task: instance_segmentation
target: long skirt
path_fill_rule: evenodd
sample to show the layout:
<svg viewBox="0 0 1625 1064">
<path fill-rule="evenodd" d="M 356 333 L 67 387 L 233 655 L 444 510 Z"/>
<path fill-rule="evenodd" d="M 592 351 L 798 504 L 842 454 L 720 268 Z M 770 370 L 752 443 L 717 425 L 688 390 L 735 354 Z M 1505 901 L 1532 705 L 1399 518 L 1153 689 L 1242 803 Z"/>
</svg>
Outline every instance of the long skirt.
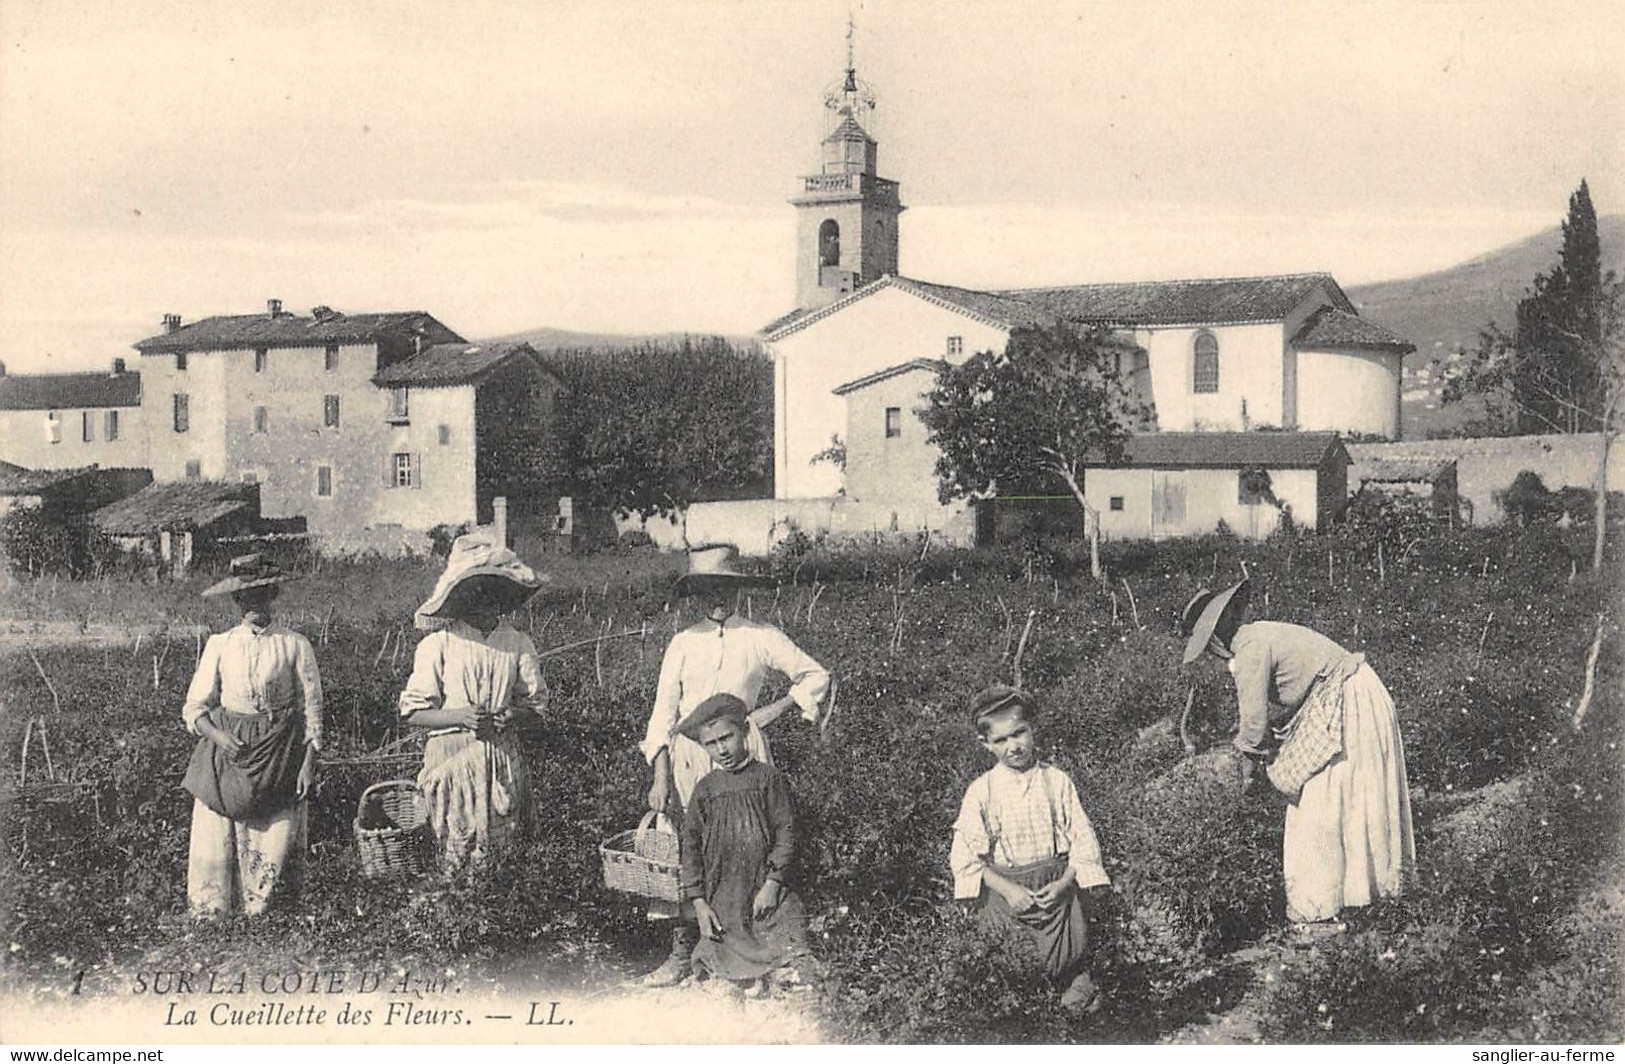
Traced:
<svg viewBox="0 0 1625 1064">
<path fill-rule="evenodd" d="M 668 749 L 676 798 L 676 808 L 668 811 L 671 819 L 661 827 L 669 826 L 680 834 L 682 811 L 686 809 L 694 788 L 700 780 L 714 768 L 709 755 L 701 745 L 685 736 L 674 734 L 670 737 Z M 660 920 L 678 918 L 691 921 L 694 917 L 692 904 L 652 899 L 647 906 L 647 919 Z M 756 760 L 769 765 L 773 764 L 770 746 L 761 728 L 753 721 L 748 724 L 747 749 Z"/>
<path fill-rule="evenodd" d="M 1289 918 L 1297 922 L 1333 919 L 1345 906 L 1362 906 L 1400 891 L 1403 878 L 1415 864 L 1415 846 L 1402 739 L 1392 698 L 1370 665 L 1362 664 L 1342 685 L 1343 752 L 1305 783 L 1296 802 L 1287 807 L 1283 844 L 1283 866 Z"/>
<path fill-rule="evenodd" d="M 1081 890 L 1072 889 L 1053 907 L 1032 906 L 1021 912 L 1014 912 L 1002 896 L 984 885 L 980 900 L 981 919 L 989 926 L 1006 929 L 1017 928 L 1030 940 L 1038 960 L 1047 974 L 1063 985 L 1083 972 L 1088 959 L 1089 935 Z M 1035 891 L 1058 879 L 1069 867 L 1069 855 L 1060 855 L 1040 861 L 1013 867 L 995 867 L 1000 874 L 1018 884 Z"/>
<path fill-rule="evenodd" d="M 248 915 L 259 915 L 274 901 L 295 895 L 302 880 L 307 843 L 307 803 L 302 801 L 269 815 L 232 820 L 215 812 L 200 800 L 194 799 L 188 858 L 188 901 L 191 914 L 200 917 L 223 915 L 237 909 Z"/>
<path fill-rule="evenodd" d="M 417 780 L 428 802 L 428 826 L 435 843 L 443 870 L 454 871 L 469 865 L 478 865 L 516 848 L 528 834 L 530 815 L 530 785 L 528 768 L 518 738 L 508 733 L 490 741 L 478 739 L 468 730 L 431 736 L 426 742 L 423 767 Z"/>
</svg>

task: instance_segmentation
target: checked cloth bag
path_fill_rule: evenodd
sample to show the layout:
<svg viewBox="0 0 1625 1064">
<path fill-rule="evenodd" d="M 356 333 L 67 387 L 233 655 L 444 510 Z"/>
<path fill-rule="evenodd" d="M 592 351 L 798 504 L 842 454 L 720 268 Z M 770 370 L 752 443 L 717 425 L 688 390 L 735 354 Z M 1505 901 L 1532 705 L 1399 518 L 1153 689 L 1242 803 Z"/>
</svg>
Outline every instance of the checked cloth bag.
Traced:
<svg viewBox="0 0 1625 1064">
<path fill-rule="evenodd" d="M 1343 685 L 1364 662 L 1364 654 L 1350 654 L 1342 664 L 1317 680 L 1299 711 L 1285 727 L 1279 752 L 1267 769 L 1268 777 L 1277 790 L 1291 800 L 1296 800 L 1306 782 L 1343 752 Z"/>
</svg>

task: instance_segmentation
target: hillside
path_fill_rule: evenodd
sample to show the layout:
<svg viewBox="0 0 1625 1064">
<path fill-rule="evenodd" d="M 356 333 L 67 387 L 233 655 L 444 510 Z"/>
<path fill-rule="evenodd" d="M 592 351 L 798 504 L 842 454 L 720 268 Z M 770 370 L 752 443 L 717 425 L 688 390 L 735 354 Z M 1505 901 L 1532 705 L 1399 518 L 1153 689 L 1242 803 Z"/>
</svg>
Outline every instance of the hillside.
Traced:
<svg viewBox="0 0 1625 1064">
<path fill-rule="evenodd" d="M 540 351 L 573 350 L 609 350 L 648 346 L 659 348 L 677 348 L 686 339 L 703 339 L 715 334 L 703 333 L 673 332 L 646 334 L 627 334 L 597 333 L 545 327 L 541 327 L 497 337 L 485 338 L 490 341 L 525 341 Z M 738 348 L 754 348 L 757 342 L 753 336 L 722 336 L 725 341 Z"/>
<path fill-rule="evenodd" d="M 1418 353 L 1406 359 L 1405 437 L 1424 438 L 1432 430 L 1449 428 L 1460 421 L 1460 409 L 1438 410 L 1438 374 L 1434 361 L 1448 362 L 1459 349 L 1476 345 L 1480 330 L 1491 321 L 1510 329 L 1518 300 L 1525 295 L 1534 278 L 1555 264 L 1561 239 L 1559 227 L 1479 256 L 1446 270 L 1405 279 L 1348 288 L 1347 293 L 1361 313 L 1415 342 Z M 1625 273 L 1625 214 L 1598 219 L 1604 269 Z"/>
</svg>

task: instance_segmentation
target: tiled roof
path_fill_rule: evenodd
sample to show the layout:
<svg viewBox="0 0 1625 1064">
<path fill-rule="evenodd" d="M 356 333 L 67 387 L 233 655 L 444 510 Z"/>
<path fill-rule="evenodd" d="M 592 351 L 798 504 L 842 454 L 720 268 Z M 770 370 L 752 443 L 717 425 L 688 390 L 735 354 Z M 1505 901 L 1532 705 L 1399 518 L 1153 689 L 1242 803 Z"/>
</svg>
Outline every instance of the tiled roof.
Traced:
<svg viewBox="0 0 1625 1064">
<path fill-rule="evenodd" d="M 1040 306 L 1071 321 L 1129 325 L 1160 325 L 1278 321 L 1284 318 L 1317 288 L 1322 288 L 1348 312 L 1354 309 L 1329 273 L 1312 273 L 1261 277 L 1119 283 L 1009 290 L 994 294 Z"/>
<path fill-rule="evenodd" d="M 909 372 L 918 371 L 927 371 L 935 373 L 945 362 L 939 360 L 921 359 L 914 359 L 878 371 L 842 384 L 832 390 L 835 395 L 843 396 L 849 393 Z"/>
<path fill-rule="evenodd" d="M 236 484 L 205 481 L 180 481 L 171 483 L 153 484 L 126 498 L 95 511 L 91 520 L 105 532 L 116 534 L 145 534 L 174 529 L 203 528 L 225 517 L 247 509 L 258 511 L 258 485 Z"/>
<path fill-rule="evenodd" d="M 1238 468 L 1255 465 L 1270 468 L 1317 468 L 1327 457 L 1329 451 L 1341 452 L 1344 462 L 1348 461 L 1347 453 L 1335 432 L 1170 432 L 1141 434 L 1130 437 L 1126 445 L 1125 465 L 1133 467 L 1186 468 Z"/>
<path fill-rule="evenodd" d="M 276 315 L 259 314 L 210 317 L 143 340 L 133 346 L 143 354 L 193 351 L 322 346 L 375 342 L 385 336 L 409 336 L 420 327 L 427 344 L 462 342 L 462 338 L 427 313 L 418 311 L 346 315 L 326 310 L 320 318 L 286 313 Z"/>
<path fill-rule="evenodd" d="M 41 375 L 0 375 L 0 410 L 40 410 L 115 407 L 139 407 L 141 399 L 140 373 L 85 372 Z"/>
<path fill-rule="evenodd" d="M 1356 461 L 1350 479 L 1359 482 L 1373 481 L 1394 483 L 1417 482 L 1432 482 L 1444 473 L 1456 466 L 1456 460 L 1451 458 L 1427 457 L 1396 457 Z"/>
<path fill-rule="evenodd" d="M 873 140 L 849 112 L 832 132 L 825 138 L 824 143 L 843 141 L 873 142 Z"/>
<path fill-rule="evenodd" d="M 95 466 L 66 469 L 30 469 L 0 460 L 0 496 L 13 496 L 38 494 L 64 482 L 70 481 L 95 470 Z"/>
<path fill-rule="evenodd" d="M 539 355 L 529 343 L 521 341 L 477 344 L 449 343 L 432 346 L 413 356 L 385 367 L 372 380 L 379 386 L 413 385 L 418 386 L 445 386 L 472 382 L 510 358 L 526 354 L 539 360 Z"/>
<path fill-rule="evenodd" d="M 1369 348 L 1410 352 L 1416 350 L 1414 345 L 1382 326 L 1355 314 L 1329 307 L 1322 307 L 1312 314 L 1291 340 L 1298 348 Z"/>
</svg>

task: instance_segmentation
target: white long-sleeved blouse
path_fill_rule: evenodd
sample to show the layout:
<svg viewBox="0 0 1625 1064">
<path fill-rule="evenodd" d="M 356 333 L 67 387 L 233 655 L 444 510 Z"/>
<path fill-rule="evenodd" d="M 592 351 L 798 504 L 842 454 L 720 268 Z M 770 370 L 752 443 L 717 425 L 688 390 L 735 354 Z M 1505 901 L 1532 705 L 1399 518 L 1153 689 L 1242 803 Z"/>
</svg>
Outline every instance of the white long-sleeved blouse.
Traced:
<svg viewBox="0 0 1625 1064">
<path fill-rule="evenodd" d="M 182 714 L 186 727 L 195 734 L 198 720 L 211 708 L 217 705 L 232 713 L 250 714 L 302 706 L 306 742 L 320 750 L 323 718 L 323 689 L 314 651 L 308 639 L 274 621 L 262 629 L 244 622 L 225 632 L 212 635 L 205 644 L 187 692 Z"/>
</svg>

